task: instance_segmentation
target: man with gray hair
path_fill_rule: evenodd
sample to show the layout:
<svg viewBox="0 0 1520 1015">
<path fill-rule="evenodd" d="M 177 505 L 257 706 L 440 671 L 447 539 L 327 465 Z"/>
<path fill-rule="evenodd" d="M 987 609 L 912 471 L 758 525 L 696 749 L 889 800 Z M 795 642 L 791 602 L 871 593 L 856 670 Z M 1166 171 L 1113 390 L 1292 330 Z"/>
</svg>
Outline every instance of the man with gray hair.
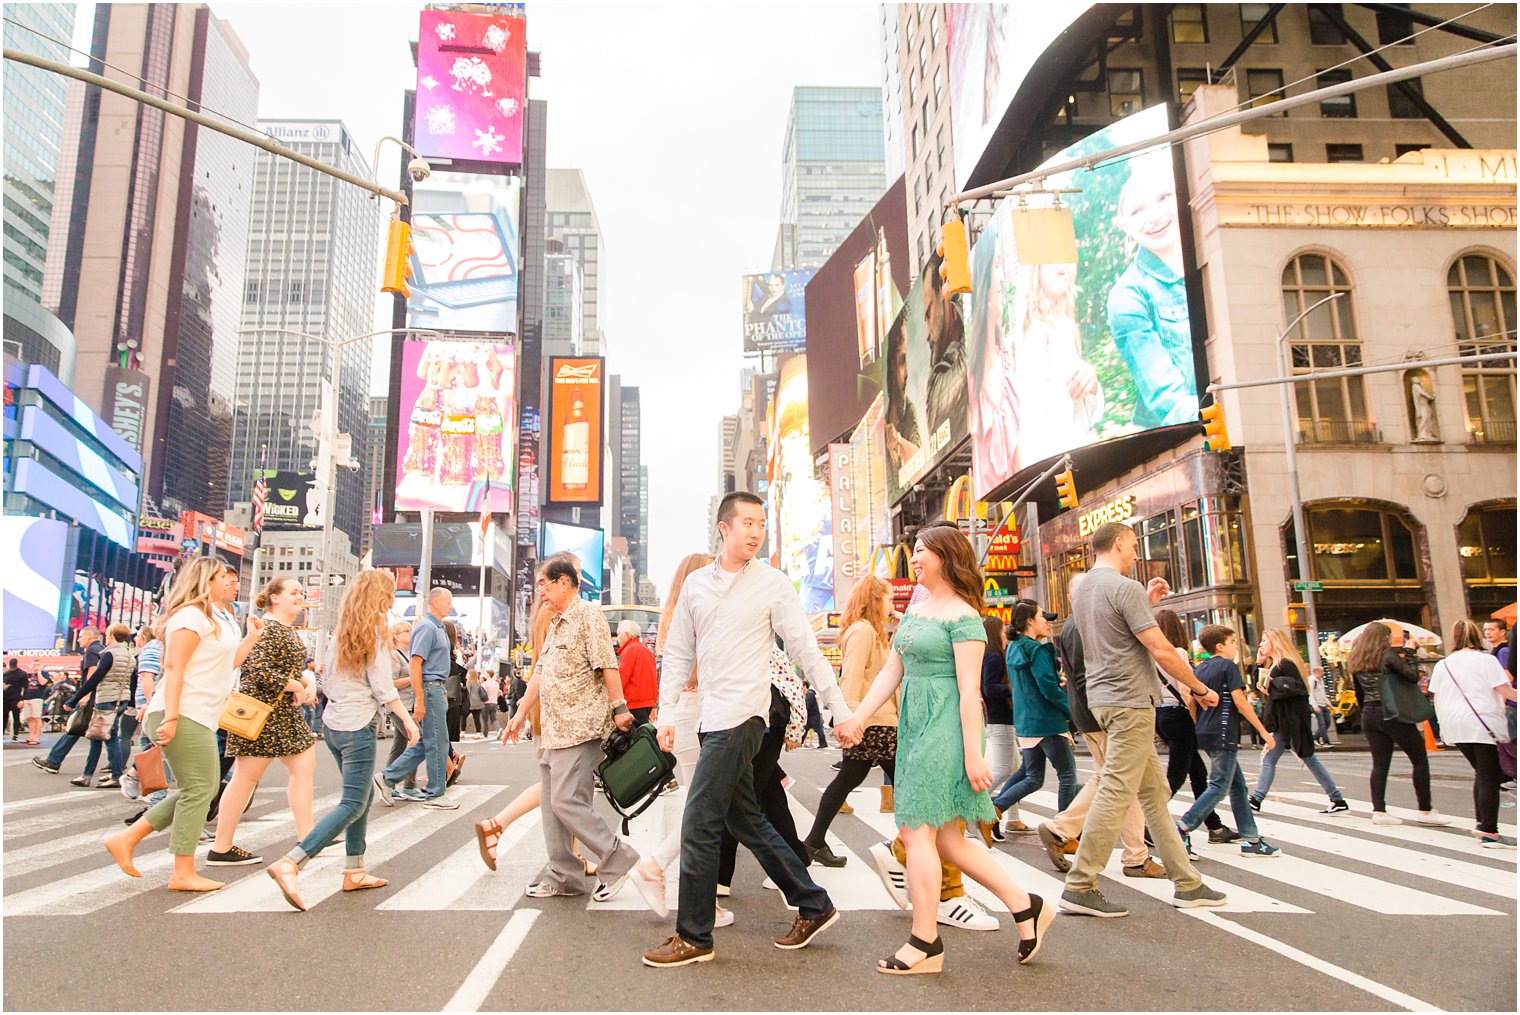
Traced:
<svg viewBox="0 0 1520 1015">
<path fill-rule="evenodd" d="M 393 806 L 398 798 L 393 795 L 395 785 L 411 776 L 425 760 L 427 780 L 425 807 L 442 810 L 457 810 L 460 804 L 446 799 L 446 757 L 448 753 L 446 681 L 449 675 L 452 653 L 449 637 L 442 621 L 452 612 L 452 593 L 447 588 L 436 586 L 427 594 L 427 612 L 414 623 L 409 647 L 410 671 L 415 704 L 413 716 L 421 729 L 421 737 L 374 778 L 379 798 L 386 806 Z"/>
<path fill-rule="evenodd" d="M 658 699 L 659 689 L 654 656 L 649 648 L 642 643 L 642 627 L 630 619 L 623 619 L 617 627 L 618 658 L 624 698 L 637 726 L 649 721 Z"/>
</svg>

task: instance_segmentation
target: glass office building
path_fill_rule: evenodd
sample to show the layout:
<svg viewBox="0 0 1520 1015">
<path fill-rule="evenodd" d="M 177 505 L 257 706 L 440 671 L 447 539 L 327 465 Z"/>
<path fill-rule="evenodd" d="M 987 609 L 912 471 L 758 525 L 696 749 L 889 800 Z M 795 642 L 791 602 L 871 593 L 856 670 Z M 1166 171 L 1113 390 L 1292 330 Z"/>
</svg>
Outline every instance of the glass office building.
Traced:
<svg viewBox="0 0 1520 1015">
<path fill-rule="evenodd" d="M 821 266 L 871 209 L 886 189 L 883 113 L 880 88 L 872 87 L 798 87 L 794 89 L 782 157 L 783 169 L 782 209 L 773 269 Z"/>
</svg>

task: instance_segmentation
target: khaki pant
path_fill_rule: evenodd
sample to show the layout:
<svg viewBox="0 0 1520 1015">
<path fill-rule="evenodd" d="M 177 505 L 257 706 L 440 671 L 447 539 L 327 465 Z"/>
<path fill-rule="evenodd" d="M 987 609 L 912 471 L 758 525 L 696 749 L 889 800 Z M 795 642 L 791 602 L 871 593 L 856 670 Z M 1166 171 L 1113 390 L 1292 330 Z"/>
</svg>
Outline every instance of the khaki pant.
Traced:
<svg viewBox="0 0 1520 1015">
<path fill-rule="evenodd" d="M 1092 713 L 1107 736 L 1107 755 L 1099 782 L 1083 828 L 1080 846 L 1072 869 L 1065 878 L 1065 888 L 1071 891 L 1096 890 L 1099 874 L 1105 868 L 1128 810 L 1137 799 L 1169 877 L 1180 891 L 1190 891 L 1203 883 L 1200 875 L 1190 862 L 1168 807 L 1171 795 L 1165 772 L 1154 746 L 1155 708 L 1100 707 L 1092 707 Z"/>
<path fill-rule="evenodd" d="M 1094 771 L 1070 805 L 1047 822 L 1055 833 L 1064 839 L 1076 838 L 1080 835 L 1101 781 L 1107 753 L 1108 735 L 1103 732 L 1082 734 L 1093 761 Z M 1150 855 L 1144 841 L 1145 821 L 1138 803 L 1132 802 L 1124 814 L 1119 836 L 1124 847 L 1123 864 L 1131 867 L 1143 865 Z"/>
<path fill-rule="evenodd" d="M 940 892 L 940 902 L 963 896 L 965 894 L 962 881 L 962 874 L 959 868 L 941 857 L 942 874 Z M 900 834 L 892 842 L 892 852 L 897 861 L 905 867 L 907 862 L 905 845 Z"/>
</svg>

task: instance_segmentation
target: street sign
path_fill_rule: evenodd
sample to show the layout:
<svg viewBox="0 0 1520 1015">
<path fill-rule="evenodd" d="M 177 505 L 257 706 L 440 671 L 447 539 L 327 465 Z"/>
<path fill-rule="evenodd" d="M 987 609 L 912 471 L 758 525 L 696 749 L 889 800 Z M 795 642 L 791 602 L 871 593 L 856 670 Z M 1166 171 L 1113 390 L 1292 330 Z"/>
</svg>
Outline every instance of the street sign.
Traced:
<svg viewBox="0 0 1520 1015">
<path fill-rule="evenodd" d="M 341 574 L 334 574 L 329 576 L 328 584 L 332 586 L 342 586 L 345 580 L 345 576 Z"/>
<path fill-rule="evenodd" d="M 1015 594 L 1009 593 L 1007 594 L 987 594 L 985 597 L 986 604 L 992 606 L 1010 606 L 1016 603 L 1019 597 Z"/>
<path fill-rule="evenodd" d="M 1292 584 L 1294 592 L 1304 592 L 1309 591 L 1316 592 L 1320 592 L 1324 590 L 1324 583 L 1317 581 L 1312 582 L 1306 581 L 1294 581 Z"/>
</svg>

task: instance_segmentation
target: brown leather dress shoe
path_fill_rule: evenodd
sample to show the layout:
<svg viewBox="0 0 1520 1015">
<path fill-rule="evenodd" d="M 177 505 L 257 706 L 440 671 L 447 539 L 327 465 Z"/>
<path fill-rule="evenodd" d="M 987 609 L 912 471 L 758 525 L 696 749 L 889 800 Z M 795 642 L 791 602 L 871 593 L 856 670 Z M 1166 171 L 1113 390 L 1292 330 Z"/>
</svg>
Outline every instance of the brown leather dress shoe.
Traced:
<svg viewBox="0 0 1520 1015">
<path fill-rule="evenodd" d="M 642 960 L 646 966 L 658 968 L 671 968 L 695 963 L 712 961 L 715 957 L 713 948 L 698 948 L 688 943 L 678 935 L 673 935 L 655 949 L 644 953 Z"/>
<path fill-rule="evenodd" d="M 813 920 L 798 915 L 787 934 L 773 939 L 775 947 L 786 950 L 797 950 L 805 947 L 819 934 L 838 920 L 840 915 L 837 909 L 832 908 Z"/>
</svg>

